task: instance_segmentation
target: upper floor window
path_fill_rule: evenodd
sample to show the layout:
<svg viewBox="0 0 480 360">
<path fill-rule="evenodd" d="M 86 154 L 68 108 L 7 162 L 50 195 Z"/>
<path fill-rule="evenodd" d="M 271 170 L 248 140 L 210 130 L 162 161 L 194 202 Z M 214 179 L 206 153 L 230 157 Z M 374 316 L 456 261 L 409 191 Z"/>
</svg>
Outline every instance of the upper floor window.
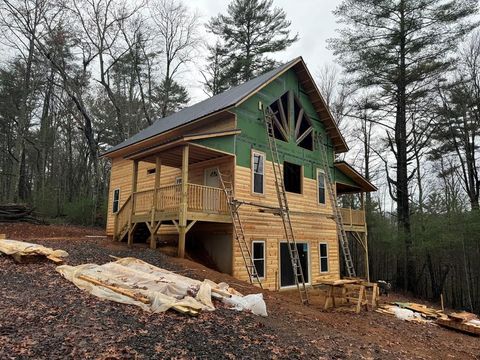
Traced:
<svg viewBox="0 0 480 360">
<path fill-rule="evenodd" d="M 303 166 L 287 162 L 284 162 L 283 172 L 285 191 L 289 192 L 301 194 L 302 192 L 302 167 Z"/>
<path fill-rule="evenodd" d="M 252 170 L 252 189 L 253 193 L 260 194 L 264 194 L 264 174 L 265 158 L 265 154 L 258 152 L 254 151 L 252 154 L 252 162 L 251 166 Z"/>
<path fill-rule="evenodd" d="M 317 172 L 317 189 L 318 195 L 317 193 L 318 199 L 318 203 L 321 204 L 325 204 L 326 202 L 326 197 L 325 178 L 325 174 L 322 170 L 318 169 Z"/>
</svg>

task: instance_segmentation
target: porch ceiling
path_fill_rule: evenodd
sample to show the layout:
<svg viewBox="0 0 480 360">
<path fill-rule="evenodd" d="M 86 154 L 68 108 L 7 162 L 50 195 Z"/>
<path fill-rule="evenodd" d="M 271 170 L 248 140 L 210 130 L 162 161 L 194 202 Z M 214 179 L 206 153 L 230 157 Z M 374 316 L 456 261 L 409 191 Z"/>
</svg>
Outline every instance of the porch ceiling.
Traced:
<svg viewBox="0 0 480 360">
<path fill-rule="evenodd" d="M 162 164 L 171 167 L 181 168 L 182 164 L 182 155 L 183 145 L 176 146 L 163 151 L 158 152 L 147 157 L 139 159 L 139 160 L 152 163 L 156 163 L 156 156 L 160 156 Z M 211 149 L 191 143 L 186 143 L 190 146 L 189 153 L 189 164 L 191 165 L 209 160 L 216 159 L 232 155 L 222 152 Z"/>
</svg>

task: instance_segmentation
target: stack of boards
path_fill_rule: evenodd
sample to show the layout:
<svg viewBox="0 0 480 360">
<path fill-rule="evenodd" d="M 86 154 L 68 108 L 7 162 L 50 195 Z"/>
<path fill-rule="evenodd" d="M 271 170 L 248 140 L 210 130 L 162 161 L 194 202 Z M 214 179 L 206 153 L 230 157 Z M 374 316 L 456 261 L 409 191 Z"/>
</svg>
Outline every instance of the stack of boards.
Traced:
<svg viewBox="0 0 480 360">
<path fill-rule="evenodd" d="M 480 336 L 480 321 L 476 315 L 468 312 L 462 312 L 446 314 L 441 310 L 434 309 L 422 304 L 395 302 L 396 303 L 383 304 L 375 311 L 386 314 L 395 315 L 398 308 L 406 309 L 410 310 L 414 313 L 421 315 L 419 316 L 415 316 L 404 320 L 422 323 L 435 323 L 441 326 L 456 330 L 473 335 Z"/>
<path fill-rule="evenodd" d="M 452 313 L 445 317 L 440 318 L 435 322 L 442 326 L 453 329 L 473 335 L 480 336 L 480 321 L 476 315 L 471 313 L 465 312 L 461 312 L 459 313 Z"/>
</svg>

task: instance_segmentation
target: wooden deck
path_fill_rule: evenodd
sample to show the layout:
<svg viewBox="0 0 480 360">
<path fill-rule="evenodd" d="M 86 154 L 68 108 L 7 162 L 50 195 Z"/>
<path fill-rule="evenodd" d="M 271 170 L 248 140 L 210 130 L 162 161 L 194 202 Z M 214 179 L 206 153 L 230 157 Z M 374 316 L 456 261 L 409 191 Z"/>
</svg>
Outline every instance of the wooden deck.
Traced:
<svg viewBox="0 0 480 360">
<path fill-rule="evenodd" d="M 124 237 L 128 231 L 137 223 L 158 224 L 167 221 L 177 224 L 181 216 L 182 206 L 182 184 L 175 184 L 160 187 L 156 189 L 152 189 L 136 192 L 129 196 L 127 200 L 115 215 L 114 238 L 118 240 Z M 225 194 L 223 190 L 218 188 L 195 184 L 188 183 L 187 190 L 187 206 L 186 217 L 187 221 L 205 221 L 221 223 L 231 223 L 231 219 Z"/>
</svg>

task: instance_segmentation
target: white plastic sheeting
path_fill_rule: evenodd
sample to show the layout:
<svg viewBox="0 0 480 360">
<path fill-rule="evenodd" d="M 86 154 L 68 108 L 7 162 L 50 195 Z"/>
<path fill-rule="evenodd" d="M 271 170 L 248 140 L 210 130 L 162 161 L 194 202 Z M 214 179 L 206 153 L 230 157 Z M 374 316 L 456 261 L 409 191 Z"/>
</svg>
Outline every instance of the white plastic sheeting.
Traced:
<svg viewBox="0 0 480 360">
<path fill-rule="evenodd" d="M 80 288 L 100 298 L 115 301 L 121 303 L 137 305 L 147 311 L 156 312 L 164 312 L 171 308 L 185 307 L 194 311 L 215 310 L 212 300 L 212 296 L 223 300 L 229 299 L 232 294 L 241 299 L 246 298 L 224 283 L 217 284 L 207 279 L 201 282 L 152 265 L 135 258 L 124 258 L 103 265 L 87 264 L 76 266 L 65 265 L 57 267 L 57 271 Z M 266 306 L 261 296 L 259 299 L 263 304 L 243 308 L 252 312 L 258 308 L 265 308 L 261 315 L 266 314 Z M 107 287 L 100 285 L 104 283 Z"/>
<path fill-rule="evenodd" d="M 66 251 L 60 250 L 56 250 L 41 245 L 25 242 L 14 240 L 4 239 L 0 239 L 0 252 L 7 255 L 16 256 L 44 256 L 50 260 L 57 262 L 62 262 L 64 257 L 65 259 L 69 255 Z"/>
<path fill-rule="evenodd" d="M 243 296 L 234 295 L 230 298 L 225 299 L 224 302 L 230 305 L 232 305 L 235 310 L 240 311 L 250 311 L 254 314 L 263 316 L 267 316 L 267 312 L 266 305 L 263 299 L 263 294 L 254 294 Z"/>
</svg>

